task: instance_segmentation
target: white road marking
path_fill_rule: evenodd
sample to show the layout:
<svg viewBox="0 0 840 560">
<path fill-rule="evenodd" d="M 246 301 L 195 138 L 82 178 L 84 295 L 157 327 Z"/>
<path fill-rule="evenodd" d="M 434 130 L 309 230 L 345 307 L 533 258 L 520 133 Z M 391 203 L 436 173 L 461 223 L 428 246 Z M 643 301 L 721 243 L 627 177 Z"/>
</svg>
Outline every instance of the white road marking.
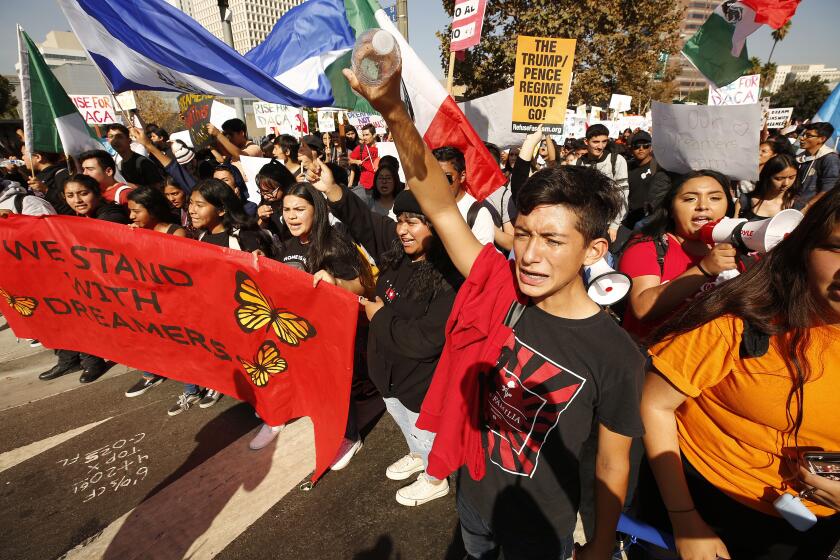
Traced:
<svg viewBox="0 0 840 560">
<path fill-rule="evenodd" d="M 0 454 L 0 473 L 67 441 L 113 418 L 110 417 L 103 420 L 91 423 L 60 434 L 58 434 Z"/>
<path fill-rule="evenodd" d="M 287 426 L 271 446 L 255 452 L 248 449 L 248 443 L 256 432 L 250 432 L 113 522 L 101 532 L 67 552 L 61 559 L 78 559 L 99 558 L 120 560 L 166 558 L 212 559 L 313 471 L 315 465 L 313 425 L 306 417 Z"/>
</svg>

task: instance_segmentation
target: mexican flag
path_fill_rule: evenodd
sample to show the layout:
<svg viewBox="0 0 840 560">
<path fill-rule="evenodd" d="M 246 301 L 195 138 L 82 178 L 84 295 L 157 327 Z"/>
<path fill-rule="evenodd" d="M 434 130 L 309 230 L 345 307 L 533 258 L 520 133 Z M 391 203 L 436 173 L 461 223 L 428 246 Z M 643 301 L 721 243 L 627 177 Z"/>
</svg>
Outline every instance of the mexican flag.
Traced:
<svg viewBox="0 0 840 560">
<path fill-rule="evenodd" d="M 22 113 L 26 145 L 30 152 L 38 151 L 60 153 L 74 156 L 84 151 L 94 149 L 103 149 L 103 145 L 98 141 L 69 97 L 44 60 L 37 47 L 28 35 L 18 25 L 18 38 L 22 107 Z"/>
<path fill-rule="evenodd" d="M 271 75 L 285 86 L 303 96 L 313 98 L 312 106 L 323 106 L 316 99 L 330 98 L 327 105 L 363 112 L 372 112 L 367 102 L 355 95 L 340 71 L 351 66 L 351 53 L 357 37 L 372 27 L 388 30 L 397 41 L 402 59 L 402 80 L 416 126 L 429 148 L 445 146 L 455 147 L 465 154 L 467 169 L 467 190 L 480 201 L 506 181 L 496 163 L 454 100 L 405 40 L 376 0 L 309 0 L 285 13 L 263 42 L 245 55 L 248 60 Z"/>
<path fill-rule="evenodd" d="M 726 0 L 718 6 L 699 30 L 686 43 L 681 52 L 710 81 L 719 87 L 725 86 L 739 78 L 751 66 L 746 46 L 746 38 L 764 24 L 777 29 L 786 23 L 794 14 L 800 0 Z"/>
</svg>

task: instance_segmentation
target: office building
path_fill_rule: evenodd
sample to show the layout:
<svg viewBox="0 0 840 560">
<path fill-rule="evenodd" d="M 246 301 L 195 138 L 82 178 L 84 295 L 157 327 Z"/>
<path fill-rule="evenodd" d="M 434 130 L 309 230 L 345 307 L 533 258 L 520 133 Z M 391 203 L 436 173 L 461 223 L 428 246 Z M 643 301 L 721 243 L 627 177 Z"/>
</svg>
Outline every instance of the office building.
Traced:
<svg viewBox="0 0 840 560">
<path fill-rule="evenodd" d="M 768 88 L 768 92 L 775 93 L 786 83 L 797 81 L 809 81 L 812 77 L 817 76 L 826 81 L 829 88 L 833 90 L 840 82 L 840 69 L 836 68 L 827 68 L 821 64 L 800 64 L 796 65 L 778 65 L 776 70 L 775 77 Z"/>
<path fill-rule="evenodd" d="M 282 15 L 291 8 L 300 4 L 303 0 L 229 0 L 228 5 L 232 16 L 231 23 L 234 47 L 239 52 L 244 54 L 262 42 Z M 218 0 L 167 0 L 172 4 L 185 12 L 216 36 L 223 40 L 223 33 Z"/>
</svg>

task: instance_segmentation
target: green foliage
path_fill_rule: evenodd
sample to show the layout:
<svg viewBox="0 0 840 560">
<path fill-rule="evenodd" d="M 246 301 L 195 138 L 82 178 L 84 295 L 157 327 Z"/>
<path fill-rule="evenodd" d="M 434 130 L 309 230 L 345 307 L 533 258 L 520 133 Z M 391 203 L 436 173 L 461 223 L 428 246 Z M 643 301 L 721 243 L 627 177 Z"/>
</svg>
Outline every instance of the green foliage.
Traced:
<svg viewBox="0 0 840 560">
<path fill-rule="evenodd" d="M 770 104 L 774 107 L 793 107 L 792 119 L 802 121 L 812 118 L 831 93 L 825 81 L 814 75 L 810 80 L 788 82 L 781 86 L 778 92 L 772 95 Z"/>
<path fill-rule="evenodd" d="M 16 108 L 18 104 L 18 101 L 14 94 L 14 89 L 8 79 L 0 75 L 0 115 L 12 118 L 17 118 L 17 113 Z"/>
<path fill-rule="evenodd" d="M 633 96 L 633 108 L 638 109 L 638 103 L 647 104 L 651 98 L 658 99 L 669 90 L 652 78 L 659 69 L 658 58 L 661 53 L 675 54 L 679 48 L 679 26 L 683 13 L 673 0 L 618 0 L 583 2 L 571 0 L 488 0 L 481 43 L 467 52 L 466 59 L 455 63 L 455 82 L 467 86 L 466 97 L 473 98 L 497 92 L 512 85 L 515 61 L 517 34 L 577 39 L 570 105 L 585 103 L 606 106 L 613 92 Z M 441 42 L 441 58 L 445 68 L 448 64 L 451 26 L 437 34 Z M 454 10 L 454 0 L 441 0 L 448 14 Z"/>
</svg>

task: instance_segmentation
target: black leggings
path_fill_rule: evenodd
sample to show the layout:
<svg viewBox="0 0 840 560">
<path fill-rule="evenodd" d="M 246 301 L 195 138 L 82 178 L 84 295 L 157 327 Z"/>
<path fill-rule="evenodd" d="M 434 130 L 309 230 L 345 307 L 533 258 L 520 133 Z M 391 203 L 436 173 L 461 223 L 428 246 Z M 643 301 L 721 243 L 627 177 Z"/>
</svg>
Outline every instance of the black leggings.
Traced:
<svg viewBox="0 0 840 560">
<path fill-rule="evenodd" d="M 692 498 L 699 514 L 724 543 L 734 560 L 821 560 L 827 558 L 840 538 L 840 513 L 819 520 L 812 528 L 805 532 L 798 531 L 782 518 L 765 514 L 735 501 L 704 479 L 683 456 L 684 471 Z M 644 460 L 639 477 L 639 486 L 631 515 L 669 533 L 673 532 L 648 462 Z"/>
</svg>

